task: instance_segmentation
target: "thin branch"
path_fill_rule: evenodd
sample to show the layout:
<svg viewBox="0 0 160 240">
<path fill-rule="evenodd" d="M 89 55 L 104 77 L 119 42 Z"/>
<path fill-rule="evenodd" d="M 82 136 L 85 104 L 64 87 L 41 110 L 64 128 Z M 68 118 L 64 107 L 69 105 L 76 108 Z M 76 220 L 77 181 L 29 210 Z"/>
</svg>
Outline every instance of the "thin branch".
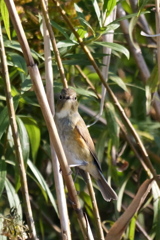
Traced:
<svg viewBox="0 0 160 240">
<path fill-rule="evenodd" d="M 90 173 L 86 173 L 87 180 L 87 184 L 90 196 L 91 196 L 93 210 L 94 220 L 95 221 L 98 235 L 98 239 L 100 240 L 104 240 L 104 236 L 102 227 L 101 220 L 99 213 L 99 211 L 97 203 L 95 196 L 95 194 L 92 183 L 91 178 L 89 174 Z"/>
<path fill-rule="evenodd" d="M 78 42 L 92 64 L 100 79 L 106 88 L 109 96 L 119 113 L 125 125 L 131 133 L 133 136 L 136 142 L 136 148 L 138 148 L 143 159 L 148 167 L 151 171 L 158 185 L 160 186 L 160 182 L 157 176 L 157 174 L 150 161 L 149 157 L 143 144 L 139 136 L 133 127 L 130 121 L 127 117 L 117 98 L 116 97 L 106 82 L 92 55 L 89 50 L 80 37 L 78 33 L 73 26 L 71 22 L 67 16 L 64 10 L 61 8 L 60 3 L 56 0 L 52 0 L 55 4 L 61 15 L 64 19 L 66 23 L 70 28 L 76 37 Z"/>
<path fill-rule="evenodd" d="M 5 0 L 8 10 L 18 38 L 20 44 L 23 52 L 31 79 L 33 83 L 35 92 L 43 114 L 48 130 L 50 134 L 51 141 L 53 145 L 57 155 L 60 162 L 61 167 L 62 171 L 67 187 L 69 193 L 70 201 L 77 215 L 78 221 L 82 232 L 84 237 L 84 239 L 93 239 L 93 236 L 89 225 L 85 218 L 80 204 L 78 200 L 77 192 L 75 188 L 73 180 L 71 175 L 71 171 L 68 165 L 64 152 L 57 130 L 52 114 L 49 107 L 41 77 L 37 66 L 36 66 L 32 57 L 28 43 L 22 26 L 14 4 L 13 0 Z"/>
<path fill-rule="evenodd" d="M 50 137 L 51 152 L 51 156 L 52 166 L 54 174 L 55 187 L 56 191 L 59 214 L 61 226 L 62 239 L 66 240 L 71 240 L 71 234 L 69 221 L 67 208 L 66 199 L 64 191 L 64 186 L 61 172 L 60 171 L 60 165 L 54 149 L 51 143 L 51 139 Z M 54 105 L 53 84 L 53 79 L 52 60 L 50 46 L 50 40 L 49 33 L 46 27 L 45 21 L 43 15 L 43 22 L 44 42 L 44 46 L 45 66 L 45 71 L 46 87 L 46 91 L 48 102 L 52 113 L 54 118 L 54 111 L 55 113 Z"/>
<path fill-rule="evenodd" d="M 68 88 L 68 84 L 66 79 L 64 70 L 62 62 L 60 56 L 56 43 L 55 36 L 54 38 L 54 33 L 51 26 L 50 20 L 47 9 L 46 5 L 44 0 L 40 0 L 41 4 L 41 6 L 43 14 L 47 28 L 49 32 L 50 38 L 52 44 L 52 48 L 53 47 L 56 59 L 56 63 L 57 62 L 60 74 L 63 85 L 64 88 Z"/>
<path fill-rule="evenodd" d="M 94 86 L 90 80 L 84 73 L 81 68 L 77 65 L 75 65 L 76 69 L 78 70 L 81 75 L 85 80 L 88 84 L 91 89 L 93 90 L 96 95 L 98 99 L 101 99 L 101 97 L 97 92 Z"/>
<path fill-rule="evenodd" d="M 160 34 L 160 2 L 159 0 L 155 0 L 156 10 L 156 34 Z M 160 36 L 158 36 L 157 39 L 157 52 L 158 68 L 158 77 L 159 75 L 158 84 L 159 84 L 158 88 L 159 96 L 160 94 Z"/>
<path fill-rule="evenodd" d="M 26 173 L 22 151 L 20 140 L 18 132 L 18 129 L 16 121 L 16 117 L 14 108 L 13 99 L 11 93 L 11 88 L 9 75 L 5 51 L 4 46 L 2 33 L 1 26 L 1 21 L 0 24 L 0 50 L 2 69 L 4 81 L 5 90 L 6 94 L 6 98 L 9 116 L 9 118 L 12 130 L 13 137 L 15 148 L 16 159 L 18 163 L 20 176 L 21 181 L 21 185 L 23 196 L 27 221 L 32 238 L 32 239 L 36 240 L 37 238 L 35 226 L 33 219 L 33 216 L 30 201 L 28 187 Z"/>
</svg>

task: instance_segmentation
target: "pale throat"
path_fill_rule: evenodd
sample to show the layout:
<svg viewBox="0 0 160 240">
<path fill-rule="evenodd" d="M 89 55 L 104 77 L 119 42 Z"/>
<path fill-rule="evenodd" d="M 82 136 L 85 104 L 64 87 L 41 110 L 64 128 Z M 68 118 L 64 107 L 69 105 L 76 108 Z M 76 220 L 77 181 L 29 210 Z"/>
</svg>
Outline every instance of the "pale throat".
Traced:
<svg viewBox="0 0 160 240">
<path fill-rule="evenodd" d="M 71 107 L 73 103 L 70 101 L 69 101 L 65 102 L 65 103 L 59 112 L 56 112 L 56 115 L 59 119 L 67 117 L 70 113 L 71 111 Z"/>
</svg>

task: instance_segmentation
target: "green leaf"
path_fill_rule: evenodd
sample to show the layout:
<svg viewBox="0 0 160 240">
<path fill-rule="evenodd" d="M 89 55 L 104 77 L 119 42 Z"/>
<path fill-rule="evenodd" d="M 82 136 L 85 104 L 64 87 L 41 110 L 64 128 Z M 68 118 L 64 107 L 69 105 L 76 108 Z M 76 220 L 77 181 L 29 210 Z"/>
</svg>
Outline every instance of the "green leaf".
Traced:
<svg viewBox="0 0 160 240">
<path fill-rule="evenodd" d="M 5 48 L 10 48 L 20 52 L 23 53 L 21 46 L 19 43 L 20 42 L 15 41 L 11 40 L 13 41 L 8 40 L 7 39 L 4 43 Z M 44 57 L 32 49 L 31 48 L 31 53 L 34 59 L 38 61 L 39 61 L 39 59 L 43 60 L 44 62 Z"/>
<path fill-rule="evenodd" d="M 87 26 L 90 30 L 91 28 L 91 30 L 94 36 L 95 34 L 95 33 L 93 29 L 90 24 L 86 21 L 84 14 L 83 14 L 81 9 L 79 8 L 77 4 L 74 4 L 74 6 L 78 16 L 76 19 L 78 19 L 83 27 L 86 29 Z"/>
<path fill-rule="evenodd" d="M 158 64 L 156 64 L 152 71 L 150 76 L 147 82 L 147 85 L 149 85 L 149 87 L 152 93 L 156 92 L 158 85 L 158 80 L 159 82 L 158 77 Z"/>
<path fill-rule="evenodd" d="M 1 111 L 0 116 L 0 139 L 1 139 L 4 133 L 8 127 L 9 125 L 9 121 L 8 110 L 7 106 Z M 19 101 L 19 97 L 17 98 L 16 96 L 14 99 L 13 97 L 14 105 L 14 109 L 16 110 L 18 106 Z"/>
<path fill-rule="evenodd" d="M 5 180 L 5 187 L 9 203 L 10 207 L 10 208 L 15 207 L 17 210 L 17 212 L 20 217 L 21 220 L 22 218 L 22 212 L 21 203 L 19 199 L 18 195 L 15 190 L 11 183 L 10 182 L 6 177 Z"/>
<path fill-rule="evenodd" d="M 3 192 L 5 182 L 6 174 L 6 164 L 4 159 L 0 159 L 0 198 Z"/>
<path fill-rule="evenodd" d="M 65 36 L 65 38 L 69 40 L 69 37 L 67 33 L 65 28 L 62 27 L 58 24 L 52 20 L 51 23 L 51 25 L 55 28 L 64 36 Z"/>
<path fill-rule="evenodd" d="M 135 26 L 136 26 L 138 19 L 137 15 L 136 17 L 135 15 L 131 20 L 129 26 L 129 35 L 132 43 L 136 49 L 139 49 L 139 47 L 136 43 L 133 38 L 133 31 Z"/>
<path fill-rule="evenodd" d="M 94 44 L 107 47 L 119 52 L 123 53 L 129 60 L 129 52 L 126 48 L 121 45 L 116 43 L 104 42 L 94 42 Z"/>
<path fill-rule="evenodd" d="M 123 89 L 123 90 L 128 92 L 128 90 L 125 84 L 121 78 L 111 73 L 109 73 L 109 79 L 116 83 L 117 85 Z"/>
<path fill-rule="evenodd" d="M 74 46 L 78 44 L 76 41 L 72 40 L 66 40 L 62 41 L 59 41 L 57 44 L 57 48 L 59 48 L 66 47 L 64 48 Z"/>
<path fill-rule="evenodd" d="M 48 197 L 50 200 L 50 201 L 56 212 L 58 215 L 58 212 L 56 204 L 52 194 L 46 182 L 41 174 L 34 164 L 29 160 L 28 159 L 27 163 L 34 176 L 37 180 L 42 189 L 43 189 L 48 196 Z"/>
<path fill-rule="evenodd" d="M 138 13 L 131 13 L 133 14 L 129 14 L 122 17 L 118 18 L 109 24 L 110 26 L 110 24 L 114 24 L 123 20 L 132 18 L 138 15 L 136 14 Z M 146 14 L 151 12 L 148 11 L 144 11 L 146 12 L 142 12 L 142 14 Z"/>
<path fill-rule="evenodd" d="M 106 112 L 107 128 L 109 136 L 112 141 L 112 145 L 116 147 L 116 149 L 118 149 L 119 143 L 119 127 L 116 120 L 116 113 L 114 108 L 112 104 L 113 103 L 108 102 L 106 108 Z"/>
<path fill-rule="evenodd" d="M 152 186 L 153 196 L 153 217 L 152 232 L 152 236 L 153 234 L 152 239 L 154 239 L 159 240 L 160 238 L 160 229 L 159 225 L 160 217 L 160 204 L 159 193 L 160 195 L 159 190 L 159 188 L 155 182 L 154 182 Z"/>
<path fill-rule="evenodd" d="M 110 24 L 108 25 L 103 27 L 96 31 L 101 34 L 101 35 L 109 32 L 112 31 L 116 30 L 120 25 L 118 24 Z"/>
<path fill-rule="evenodd" d="M 16 67 L 19 72 L 19 74 L 21 78 L 22 82 L 24 81 L 27 75 L 28 70 L 27 69 L 26 63 L 23 57 L 19 54 L 11 52 L 8 53 L 8 54 L 11 59 L 11 63 L 12 62 L 14 67 Z"/>
<path fill-rule="evenodd" d="M 118 1 L 114 0 L 108 0 L 107 3 L 107 11 L 106 16 L 108 17 L 109 16 L 116 5 L 116 2 Z"/>
<path fill-rule="evenodd" d="M 31 150 L 33 159 L 35 162 L 37 154 L 39 148 L 40 142 L 40 130 L 37 123 L 34 119 L 30 117 L 20 116 L 21 119 L 25 125 L 26 129 L 28 133 L 31 146 Z"/>
<path fill-rule="evenodd" d="M 133 216 L 130 222 L 129 229 L 128 240 L 134 240 L 135 238 L 136 224 L 136 218 L 137 217 Z"/>
<path fill-rule="evenodd" d="M 130 172 L 126 177 L 122 185 L 121 186 L 120 190 L 119 191 L 117 203 L 117 209 L 120 213 L 122 209 L 121 210 L 122 206 L 122 200 L 126 186 L 130 178 L 133 174 L 133 172 Z"/>
<path fill-rule="evenodd" d="M 73 88 L 77 93 L 77 94 L 89 97 L 89 96 L 93 96 L 97 98 L 96 94 L 94 92 L 87 90 L 82 89 L 84 88 L 80 88 L 70 87 Z"/>
<path fill-rule="evenodd" d="M 104 155 L 104 150 L 106 146 L 106 143 L 107 139 L 106 141 L 107 137 L 107 131 L 103 131 L 103 133 L 99 136 L 96 146 L 96 150 L 97 156 L 100 162 L 102 162 Z"/>
<path fill-rule="evenodd" d="M 101 17 L 101 13 L 97 0 L 92 0 L 93 6 L 98 20 L 100 28 L 101 26 L 102 28 Z"/>
<path fill-rule="evenodd" d="M 5 29 L 9 39 L 11 39 L 10 30 L 10 23 L 8 9 L 7 8 L 4 0 L 1 0 L 0 3 L 0 9 L 2 18 L 4 23 Z"/>
<path fill-rule="evenodd" d="M 71 60 L 64 60 L 63 63 L 65 65 L 84 65 L 82 66 L 86 65 L 89 65 L 90 63 L 90 61 L 86 59 L 73 59 Z"/>
<path fill-rule="evenodd" d="M 30 147 L 29 143 L 29 139 L 27 131 L 24 124 L 23 123 L 21 119 L 17 116 L 16 118 L 18 127 L 18 131 L 21 144 L 21 145 L 23 156 L 24 163 L 26 164 L 27 161 L 29 157 Z"/>
</svg>

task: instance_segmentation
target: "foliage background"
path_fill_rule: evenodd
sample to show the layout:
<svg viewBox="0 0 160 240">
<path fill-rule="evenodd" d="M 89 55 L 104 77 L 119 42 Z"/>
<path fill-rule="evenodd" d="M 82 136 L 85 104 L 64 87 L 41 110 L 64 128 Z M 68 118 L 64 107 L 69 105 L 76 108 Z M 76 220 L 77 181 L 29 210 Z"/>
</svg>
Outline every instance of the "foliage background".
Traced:
<svg viewBox="0 0 160 240">
<path fill-rule="evenodd" d="M 130 49 L 125 37 L 122 27 L 118 21 L 108 29 L 98 22 L 94 1 L 61 1 L 61 5 L 66 11 L 75 27 L 92 53 L 99 67 L 102 68 L 103 49 L 100 43 L 104 34 L 115 28 L 114 42 L 119 44 L 119 49 L 112 49 L 108 83 L 140 136 L 146 148 L 152 163 L 158 175 L 160 168 L 160 128 L 158 112 L 153 105 L 153 97 L 158 85 L 158 75 L 156 39 L 144 37 L 140 34 L 141 30 L 147 32 L 156 33 L 154 3 L 150 1 L 140 1 L 135 10 L 133 1 L 121 1 L 121 5 L 128 16 L 131 44 L 138 44 L 148 71 L 148 79 L 141 74 L 147 69 L 140 69 L 133 53 Z M 60 223 L 57 215 L 56 198 L 52 169 L 50 159 L 50 150 L 48 132 L 28 74 L 27 67 L 14 29 L 11 23 L 10 28 L 11 41 L 6 33 L 6 26 L 3 27 L 3 35 L 7 58 L 17 120 L 27 174 L 34 218 L 39 239 L 60 239 Z M 107 104 L 104 109 L 102 117 L 107 121 L 107 125 L 99 121 L 88 129 L 95 143 L 98 156 L 102 166 L 103 172 L 113 182 L 113 186 L 120 199 L 116 202 L 106 203 L 97 189 L 95 191 L 102 222 L 108 230 L 128 206 L 141 185 L 148 177 L 146 172 L 130 147 L 119 128 L 116 118 L 120 119 L 108 97 L 106 97 Z M 90 124 L 94 122 L 94 115 L 100 110 L 100 100 L 96 97 L 95 92 L 101 94 L 101 82 L 91 66 L 87 58 L 77 43 L 73 35 L 56 9 L 52 1 L 49 1 L 49 13 L 68 82 L 69 86 L 74 86 L 79 94 L 80 112 L 86 123 Z M 0 166 L 1 170 L 0 199 L 1 212 L 4 216 L 7 208 L 15 206 L 19 209 L 23 206 L 18 167 L 16 163 L 12 136 L 8 116 L 5 97 L 3 78 L 0 77 L 0 149 L 1 159 Z M 44 55 L 41 8 L 39 2 L 40 1 L 15 1 L 33 56 L 41 73 L 45 86 L 44 71 Z M 158 226 L 159 212 L 159 201 L 156 194 L 151 191 L 144 205 L 132 219 L 125 232 L 122 239 L 160 239 Z M 83 206 L 89 218 L 91 226 L 96 237 L 91 201 L 86 189 L 86 185 L 81 178 L 76 178 L 75 184 Z M 68 206 L 73 239 L 84 239 L 79 234 L 79 227 L 74 213 L 68 200 Z M 55 98 L 62 87 L 61 81 L 53 53 L 54 86 Z M 94 92 L 75 66 L 80 66 L 83 72 L 91 81 L 95 89 Z M 144 28 L 140 18 L 135 19 L 139 10 L 148 25 L 148 29 Z M 110 1 L 98 1 L 99 8 L 109 8 Z M 6 184 L 14 189 L 9 197 Z M 130 51 L 130 58 L 126 57 L 127 53 L 123 46 Z M 89 110 L 95 111 L 93 115 L 89 115 Z M 87 107 L 86 112 L 82 110 L 83 105 Z M 113 7 L 119 3 L 113 2 Z M 76 10 L 78 6 L 83 11 Z M 128 137 L 133 138 L 128 131 Z M 128 15 L 136 12 L 136 15 Z M 116 150 L 116 156 L 112 153 Z"/>
</svg>

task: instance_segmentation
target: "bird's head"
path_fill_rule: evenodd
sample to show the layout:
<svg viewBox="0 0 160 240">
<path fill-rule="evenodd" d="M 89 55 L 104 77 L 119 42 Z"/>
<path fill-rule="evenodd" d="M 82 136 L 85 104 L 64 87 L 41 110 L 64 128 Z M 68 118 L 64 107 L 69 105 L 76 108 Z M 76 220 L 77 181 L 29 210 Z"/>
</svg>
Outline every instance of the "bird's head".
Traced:
<svg viewBox="0 0 160 240">
<path fill-rule="evenodd" d="M 64 117 L 69 114 L 74 112 L 77 111 L 78 107 L 77 97 L 76 93 L 73 89 L 69 88 L 64 88 L 66 89 L 62 89 L 61 93 L 60 93 L 56 108 L 56 114 L 59 115 L 60 118 Z"/>
</svg>

